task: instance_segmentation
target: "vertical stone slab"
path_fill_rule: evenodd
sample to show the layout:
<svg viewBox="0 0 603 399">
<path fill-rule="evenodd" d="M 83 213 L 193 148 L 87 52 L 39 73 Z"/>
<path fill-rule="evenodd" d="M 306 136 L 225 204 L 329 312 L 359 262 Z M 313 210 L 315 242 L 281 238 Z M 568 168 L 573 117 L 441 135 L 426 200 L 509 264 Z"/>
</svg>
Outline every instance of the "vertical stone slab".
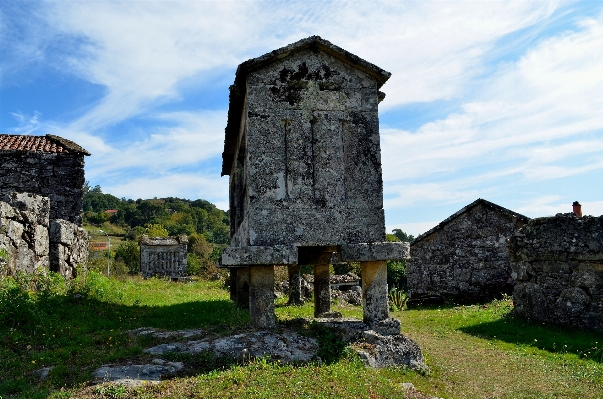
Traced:
<svg viewBox="0 0 603 399">
<path fill-rule="evenodd" d="M 314 264 L 314 316 L 317 317 L 324 313 L 330 312 L 331 308 L 330 306 L 331 292 L 330 287 L 329 264 Z"/>
<path fill-rule="evenodd" d="M 369 325 L 373 325 L 388 318 L 389 316 L 387 282 L 387 261 L 367 261 L 360 262 L 361 268 L 362 287 L 363 321 Z"/>
<path fill-rule="evenodd" d="M 249 309 L 250 283 L 250 267 L 240 267 L 231 269 L 231 270 L 235 271 L 235 301 L 238 307 L 245 309 Z"/>
<path fill-rule="evenodd" d="M 288 273 L 289 289 L 289 298 L 288 305 L 302 305 L 303 301 L 301 288 L 300 265 L 288 265 L 287 268 Z"/>
<path fill-rule="evenodd" d="M 258 265 L 249 267 L 250 272 L 249 277 L 249 297 L 250 319 L 250 325 L 255 328 L 271 328 L 275 326 L 274 303 L 274 265 Z"/>
</svg>

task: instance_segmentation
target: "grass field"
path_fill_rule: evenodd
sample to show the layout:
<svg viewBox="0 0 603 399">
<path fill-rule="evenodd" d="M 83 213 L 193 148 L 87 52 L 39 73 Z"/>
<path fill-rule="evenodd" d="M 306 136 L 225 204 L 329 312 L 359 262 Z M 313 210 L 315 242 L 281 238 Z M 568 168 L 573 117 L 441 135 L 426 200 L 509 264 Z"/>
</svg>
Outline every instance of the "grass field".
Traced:
<svg viewBox="0 0 603 399">
<path fill-rule="evenodd" d="M 23 276 L 16 280 L 5 279 L 0 284 L 0 397 L 7 398 L 282 398 L 403 398 L 402 382 L 411 382 L 426 395 L 450 398 L 603 398 L 603 335 L 591 332 L 529 323 L 511 316 L 512 304 L 510 300 L 496 301 L 483 305 L 416 309 L 392 313 L 402 322 L 404 333 L 420 344 L 431 372 L 423 374 L 404 369 L 368 369 L 349 351 L 342 351 L 336 362 L 294 367 L 259 359 L 246 364 L 221 363 L 206 356 L 190 357 L 184 360 L 197 366 L 193 375 L 177 377 L 157 385 L 132 388 L 105 384 L 89 386 L 93 370 L 102 364 L 131 361 L 142 362 L 152 359 L 141 351 L 161 341 L 153 338 L 132 336 L 125 331 L 145 326 L 165 329 L 202 328 L 216 334 L 225 334 L 247 328 L 248 313 L 235 307 L 221 283 L 202 281 L 187 283 L 175 283 L 157 279 L 143 280 L 136 278 L 121 280 L 108 279 L 95 273 L 81 274 L 76 281 L 67 284 L 56 277 Z M 284 306 L 284 298 L 277 301 L 276 312 L 280 323 L 289 325 L 301 317 L 310 317 L 313 310 L 310 304 L 299 307 Z M 348 316 L 361 317 L 361 308 L 334 305 L 334 309 Z M 47 379 L 42 380 L 34 371 L 53 366 Z"/>
</svg>

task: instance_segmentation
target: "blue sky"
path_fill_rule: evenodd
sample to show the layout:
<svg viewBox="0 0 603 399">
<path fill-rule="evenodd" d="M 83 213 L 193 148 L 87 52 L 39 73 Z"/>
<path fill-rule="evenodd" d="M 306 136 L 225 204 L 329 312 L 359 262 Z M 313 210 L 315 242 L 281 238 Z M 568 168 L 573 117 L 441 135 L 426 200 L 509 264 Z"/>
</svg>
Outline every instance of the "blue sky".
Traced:
<svg viewBox="0 0 603 399">
<path fill-rule="evenodd" d="M 0 132 L 15 134 L 56 134 L 73 140 L 94 154 L 86 159 L 86 179 L 106 192 L 126 198 L 178 197 L 207 199 L 227 210 L 228 178 L 219 176 L 229 88 L 239 63 L 311 35 L 318 35 L 392 73 L 392 78 L 381 88 L 388 96 L 379 106 L 387 231 L 397 227 L 417 236 L 467 204 L 480 197 L 532 217 L 571 211 L 571 202 L 580 200 L 585 214 L 603 215 L 603 2 L 525 1 L 521 2 L 355 1 L 127 1 L 24 1 L 0 0 Z"/>
</svg>

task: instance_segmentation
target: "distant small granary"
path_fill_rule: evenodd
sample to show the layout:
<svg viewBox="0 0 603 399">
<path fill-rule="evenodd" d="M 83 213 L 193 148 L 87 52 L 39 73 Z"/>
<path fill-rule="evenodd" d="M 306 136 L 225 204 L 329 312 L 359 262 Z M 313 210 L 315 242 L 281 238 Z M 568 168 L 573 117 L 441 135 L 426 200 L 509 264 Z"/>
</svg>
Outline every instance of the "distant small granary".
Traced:
<svg viewBox="0 0 603 399">
<path fill-rule="evenodd" d="M 411 257 L 407 265 L 407 279 L 409 295 L 409 305 L 424 303 L 441 303 L 447 301 L 466 303 L 489 300 L 504 294 L 512 294 L 514 283 L 512 278 L 506 242 L 507 238 L 528 222 L 529 218 L 483 199 L 478 199 L 443 221 L 437 226 L 416 238 L 411 244 Z"/>
<path fill-rule="evenodd" d="M 230 209 L 231 247 L 226 248 L 221 258 L 222 266 L 231 268 L 232 297 L 242 306 L 249 306 L 252 327 L 274 327 L 274 265 L 288 265 L 292 277 L 291 292 L 299 291 L 299 265 L 314 265 L 315 316 L 330 315 L 329 263 L 355 260 L 361 264 L 363 291 L 364 321 L 373 326 L 391 324 L 396 331 L 395 322 L 388 318 L 386 260 L 408 258 L 408 244 L 385 242 L 385 231 L 378 114 L 378 103 L 386 96 L 378 89 L 391 77 L 389 73 L 317 36 L 312 36 L 239 65 L 231 90 L 221 175 L 230 175 Z"/>
<path fill-rule="evenodd" d="M 140 264 L 142 277 L 146 278 L 153 277 L 168 277 L 174 279 L 185 277 L 187 274 L 187 247 L 188 241 L 186 236 L 170 237 L 153 237 L 143 236 L 140 246 Z"/>
</svg>

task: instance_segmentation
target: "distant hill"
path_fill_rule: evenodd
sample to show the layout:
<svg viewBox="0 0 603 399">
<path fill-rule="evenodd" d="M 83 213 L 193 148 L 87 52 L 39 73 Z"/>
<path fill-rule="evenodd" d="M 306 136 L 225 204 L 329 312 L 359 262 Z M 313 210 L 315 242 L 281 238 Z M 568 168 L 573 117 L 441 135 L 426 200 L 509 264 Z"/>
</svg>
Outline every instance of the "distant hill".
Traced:
<svg viewBox="0 0 603 399">
<path fill-rule="evenodd" d="M 108 221 L 112 224 L 120 226 L 128 230 L 140 230 L 150 224 L 158 224 L 163 226 L 171 235 L 200 233 L 204 235 L 209 242 L 220 244 L 229 244 L 229 213 L 217 208 L 214 204 L 202 199 L 190 200 L 171 197 L 156 199 L 139 199 L 135 200 L 116 197 L 110 194 L 103 193 L 99 185 L 92 188 L 86 185 L 84 197 L 84 222 L 99 226 Z M 117 210 L 117 212 L 105 212 L 109 210 Z"/>
</svg>

